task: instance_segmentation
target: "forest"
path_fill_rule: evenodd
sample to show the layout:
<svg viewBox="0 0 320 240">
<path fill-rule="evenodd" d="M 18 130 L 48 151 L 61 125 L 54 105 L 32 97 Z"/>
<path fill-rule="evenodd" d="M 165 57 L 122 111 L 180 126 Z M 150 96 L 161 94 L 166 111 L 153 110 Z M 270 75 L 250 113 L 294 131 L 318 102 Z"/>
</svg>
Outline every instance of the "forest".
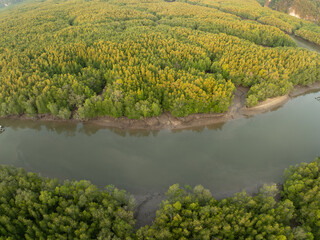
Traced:
<svg viewBox="0 0 320 240">
<path fill-rule="evenodd" d="M 136 119 L 158 116 L 164 112 L 170 112 L 173 116 L 182 117 L 197 113 L 220 113 L 228 111 L 232 103 L 237 86 L 244 86 L 250 89 L 247 96 L 246 105 L 251 107 L 268 98 L 287 94 L 297 85 L 307 85 L 319 80 L 320 72 L 320 54 L 299 48 L 288 34 L 294 34 L 320 45 L 320 27 L 315 24 L 263 7 L 256 0 L 183 0 L 175 1 L 153 0 L 108 0 L 104 1 L 92 0 L 46 0 L 21 3 L 0 12 L 0 116 L 22 116 L 33 117 L 49 115 L 61 119 L 87 119 L 106 116 Z"/>
<path fill-rule="evenodd" d="M 284 172 L 284 184 L 263 185 L 257 194 L 252 195 L 242 192 L 228 198 L 216 200 L 208 190 L 201 186 L 197 186 L 193 188 L 189 186 L 181 187 L 177 184 L 170 187 L 166 195 L 167 199 L 163 201 L 152 224 L 136 230 L 134 215 L 135 208 L 134 199 L 130 194 L 113 186 L 107 186 L 103 191 L 87 181 L 66 181 L 62 182 L 55 179 L 43 178 L 34 173 L 28 173 L 24 170 L 5 166 L 0 166 L 0 239 L 148 239 L 246 239 L 311 240 L 320 238 L 319 214 L 320 210 L 320 157 L 309 164 L 305 163 L 291 167 Z"/>
</svg>

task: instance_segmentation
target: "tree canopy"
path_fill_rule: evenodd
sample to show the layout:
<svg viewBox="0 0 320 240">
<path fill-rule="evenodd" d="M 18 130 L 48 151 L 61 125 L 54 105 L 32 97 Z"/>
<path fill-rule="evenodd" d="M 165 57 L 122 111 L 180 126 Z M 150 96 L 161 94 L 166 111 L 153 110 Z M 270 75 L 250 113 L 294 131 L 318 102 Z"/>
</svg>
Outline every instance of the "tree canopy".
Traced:
<svg viewBox="0 0 320 240">
<path fill-rule="evenodd" d="M 236 86 L 240 85 L 250 87 L 247 99 L 247 106 L 253 106 L 267 98 L 287 94 L 296 84 L 308 84 L 319 80 L 320 62 L 319 54 L 297 48 L 295 43 L 286 33 L 293 33 L 315 42 L 319 42 L 320 30 L 311 23 L 262 7 L 255 0 L 225 0 L 221 1 L 203 0 L 174 1 L 152 0 L 148 1 L 132 0 L 85 1 L 81 0 L 48 0 L 23 3 L 0 13 L 0 116 L 17 115 L 24 114 L 30 116 L 48 114 L 63 119 L 77 118 L 85 119 L 103 116 L 138 118 L 157 116 L 166 110 L 179 117 L 195 113 L 226 112 L 232 103 Z"/>
<path fill-rule="evenodd" d="M 111 186 L 107 187 L 106 191 L 100 191 L 97 187 L 86 181 L 73 182 L 69 181 L 60 184 L 57 179 L 52 179 L 42 178 L 34 173 L 27 173 L 23 170 L 0 166 L 0 239 L 107 239 L 131 239 L 134 221 L 132 211 L 133 205 L 132 198 L 126 193 Z"/>
</svg>

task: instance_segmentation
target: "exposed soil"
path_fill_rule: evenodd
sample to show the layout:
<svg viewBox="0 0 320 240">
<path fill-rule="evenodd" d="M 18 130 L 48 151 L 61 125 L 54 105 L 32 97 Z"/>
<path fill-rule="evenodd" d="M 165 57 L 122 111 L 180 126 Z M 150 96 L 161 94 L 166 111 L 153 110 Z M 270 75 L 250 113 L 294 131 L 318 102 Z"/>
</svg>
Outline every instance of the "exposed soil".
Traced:
<svg viewBox="0 0 320 240">
<path fill-rule="evenodd" d="M 283 95 L 285 96 L 274 97 L 276 98 L 270 98 L 262 102 L 256 106 L 250 108 L 246 108 L 246 107 L 240 110 L 242 114 L 249 116 L 252 116 L 259 113 L 267 112 L 267 111 L 275 109 L 281 106 L 287 102 L 290 98 L 288 95 Z"/>
</svg>

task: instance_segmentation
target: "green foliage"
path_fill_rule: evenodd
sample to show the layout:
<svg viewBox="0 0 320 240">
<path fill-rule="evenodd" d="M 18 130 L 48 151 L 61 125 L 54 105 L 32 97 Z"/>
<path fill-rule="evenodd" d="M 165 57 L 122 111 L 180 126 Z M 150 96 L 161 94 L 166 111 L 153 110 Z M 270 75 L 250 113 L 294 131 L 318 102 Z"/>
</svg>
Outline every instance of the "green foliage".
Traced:
<svg viewBox="0 0 320 240">
<path fill-rule="evenodd" d="M 293 26 L 290 24 L 286 22 L 281 19 L 271 15 L 272 16 L 268 15 L 270 16 L 264 16 L 259 18 L 258 21 L 265 24 L 275 26 L 284 31 L 288 33 L 288 34 L 292 34 L 293 32 Z"/>
<path fill-rule="evenodd" d="M 290 167 L 290 169 L 285 172 L 285 180 L 283 194 L 284 198 L 291 200 L 293 202 L 297 212 L 298 217 L 297 219 L 299 224 L 301 224 L 301 228 L 299 228 L 299 235 L 304 236 L 308 236 L 304 239 L 311 239 L 312 235 L 316 239 L 320 239 L 320 157 L 317 160 L 309 164 L 303 163 L 300 166 Z"/>
<path fill-rule="evenodd" d="M 317 25 L 308 21 L 302 20 L 284 13 L 272 11 L 268 8 L 264 8 L 260 5 L 266 5 L 272 8 L 288 13 L 294 9 L 295 13 L 308 20 L 319 23 L 320 19 L 320 13 L 318 14 L 320 7 L 320 0 L 274 0 L 270 1 L 268 0 L 264 1 L 248 0 L 225 0 L 221 1 L 205 0 L 189 0 L 194 4 L 198 4 L 204 6 L 209 6 L 216 9 L 222 10 L 227 13 L 230 13 L 245 19 L 255 20 L 261 23 L 278 28 L 287 33 L 299 36 L 319 45 L 320 27 Z M 304 13 L 309 12 L 309 15 Z"/>
<path fill-rule="evenodd" d="M 42 178 L 33 173 L 27 173 L 23 170 L 0 166 L 0 190 L 1 194 L 0 203 L 0 239 L 112 239 L 132 239 L 134 222 L 132 210 L 133 206 L 131 197 L 123 191 L 121 191 L 113 187 L 107 187 L 105 191 L 100 191 L 97 187 L 86 181 L 73 182 L 67 181 L 61 184 L 55 179 Z"/>
</svg>

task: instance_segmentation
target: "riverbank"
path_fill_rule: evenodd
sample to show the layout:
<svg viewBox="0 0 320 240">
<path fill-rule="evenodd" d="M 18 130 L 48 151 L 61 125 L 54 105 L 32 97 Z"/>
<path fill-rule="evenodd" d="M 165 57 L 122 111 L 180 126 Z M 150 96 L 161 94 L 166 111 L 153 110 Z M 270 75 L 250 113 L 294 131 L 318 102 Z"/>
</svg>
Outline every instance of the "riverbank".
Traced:
<svg viewBox="0 0 320 240">
<path fill-rule="evenodd" d="M 206 113 L 192 114 L 186 117 L 174 117 L 169 112 L 165 112 L 158 117 L 154 117 L 142 119 L 128 119 L 127 117 L 115 118 L 109 116 L 82 121 L 76 119 L 62 120 L 48 114 L 40 115 L 33 117 L 29 117 L 25 115 L 17 116 L 9 116 L 4 119 L 14 119 L 42 121 L 78 122 L 82 122 L 85 124 L 92 124 L 97 126 L 133 130 L 159 130 L 163 129 L 178 130 L 188 129 L 196 127 L 203 127 L 226 122 L 230 120 L 249 117 L 259 114 L 274 110 L 284 105 L 289 100 L 298 96 L 313 92 L 320 91 L 320 82 L 319 82 L 305 86 L 296 86 L 290 94 L 268 99 L 251 108 L 245 107 L 246 95 L 250 88 L 241 87 L 237 87 L 233 103 L 230 107 L 228 112 L 217 114 L 219 113 Z"/>
<path fill-rule="evenodd" d="M 147 225 L 151 225 L 156 218 L 156 214 L 157 210 L 161 207 L 161 203 L 167 199 L 165 192 L 155 192 L 153 193 L 149 193 L 141 195 L 142 194 L 134 194 L 133 197 L 134 197 L 136 206 L 134 212 L 134 216 L 136 220 L 135 226 L 137 230 L 138 229 Z M 223 199 L 231 197 L 238 193 L 245 191 L 249 196 L 253 196 L 257 194 L 264 184 L 260 183 L 257 183 L 252 186 L 231 191 L 227 191 L 217 194 L 214 192 L 212 192 L 214 198 L 219 201 Z M 281 182 L 276 184 L 280 191 L 283 187 L 283 182 Z M 273 184 L 271 181 L 269 184 Z M 278 201 L 280 200 L 278 197 Z"/>
<path fill-rule="evenodd" d="M 113 127 L 125 129 L 137 129 L 158 130 L 163 129 L 178 130 L 212 125 L 219 123 L 223 123 L 233 119 L 243 118 L 274 110 L 282 106 L 292 98 L 315 91 L 320 91 L 320 81 L 311 85 L 305 86 L 296 86 L 290 94 L 273 98 L 270 98 L 260 103 L 256 106 L 249 108 L 245 107 L 246 95 L 249 89 L 244 87 L 238 87 L 232 104 L 228 112 L 219 114 L 215 113 L 199 114 L 194 114 L 184 117 L 179 118 L 173 116 L 168 112 L 163 113 L 161 116 L 138 120 L 134 119 L 134 120 L 123 117 L 118 119 L 106 117 L 90 120 L 86 122 L 106 127 Z"/>
</svg>

